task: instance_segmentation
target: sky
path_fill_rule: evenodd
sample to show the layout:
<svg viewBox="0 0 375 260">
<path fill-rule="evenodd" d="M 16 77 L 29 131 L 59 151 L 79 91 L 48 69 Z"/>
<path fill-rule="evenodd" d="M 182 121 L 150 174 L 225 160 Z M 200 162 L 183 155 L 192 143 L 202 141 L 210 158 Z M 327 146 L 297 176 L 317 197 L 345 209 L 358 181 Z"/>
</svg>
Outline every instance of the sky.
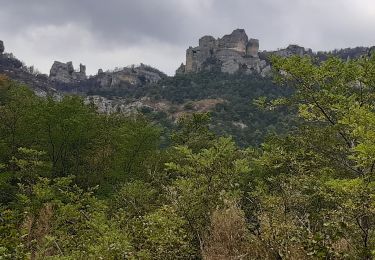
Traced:
<svg viewBox="0 0 375 260">
<path fill-rule="evenodd" d="M 260 50 L 274 50 L 285 47 L 290 44 L 296 44 L 315 50 L 330 50 L 350 47 L 375 45 L 375 0 L 0 0 L 0 40 L 4 41 L 6 52 L 11 52 L 29 66 L 33 65 L 41 72 L 48 73 L 53 61 L 58 60 L 63 62 L 72 61 L 76 69 L 81 62 L 86 65 L 88 74 L 95 74 L 100 67 L 105 70 L 143 63 L 155 67 L 172 76 L 181 63 L 185 61 L 185 51 L 190 46 L 197 46 L 200 36 L 211 35 L 217 38 L 229 33 L 238 28 L 244 28 L 250 38 L 260 39 Z"/>
</svg>

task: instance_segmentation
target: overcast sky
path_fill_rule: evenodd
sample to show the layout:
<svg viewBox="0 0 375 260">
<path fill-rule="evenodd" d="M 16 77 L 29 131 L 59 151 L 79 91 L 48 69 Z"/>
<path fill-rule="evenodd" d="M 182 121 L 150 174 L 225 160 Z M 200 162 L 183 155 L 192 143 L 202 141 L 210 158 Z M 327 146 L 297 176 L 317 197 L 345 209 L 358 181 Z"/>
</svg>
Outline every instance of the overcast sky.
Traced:
<svg viewBox="0 0 375 260">
<path fill-rule="evenodd" d="M 4 41 L 6 51 L 13 53 L 28 65 L 35 65 L 41 72 L 48 73 L 54 59 L 65 62 L 71 60 L 77 69 L 80 62 L 86 65 L 89 74 L 94 74 L 100 68 L 107 69 L 142 63 L 151 65 L 169 74 L 174 74 L 175 69 L 185 60 L 185 51 L 188 46 L 196 46 L 200 37 L 204 35 L 222 36 L 237 28 L 244 28 L 250 38 L 259 38 L 260 48 L 270 50 L 285 47 L 289 44 L 297 44 L 317 50 L 328 50 L 347 47 L 375 45 L 375 0 L 0 0 L 0 40 Z"/>
</svg>

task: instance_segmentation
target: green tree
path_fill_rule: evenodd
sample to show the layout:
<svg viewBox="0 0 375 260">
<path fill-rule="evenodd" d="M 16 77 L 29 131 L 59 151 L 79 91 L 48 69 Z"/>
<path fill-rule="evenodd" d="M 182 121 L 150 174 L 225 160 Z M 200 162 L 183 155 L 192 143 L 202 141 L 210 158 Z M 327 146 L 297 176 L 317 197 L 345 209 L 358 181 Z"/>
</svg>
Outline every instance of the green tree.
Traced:
<svg viewBox="0 0 375 260">
<path fill-rule="evenodd" d="M 270 105 L 287 104 L 296 107 L 301 120 L 299 127 L 285 138 L 272 138 L 264 145 L 261 155 L 252 162 L 256 190 L 249 192 L 249 197 L 258 203 L 257 209 L 258 227 L 253 227 L 260 234 L 256 237 L 269 248 L 273 249 L 271 253 L 279 257 L 300 257 L 367 259 L 372 259 L 374 250 L 374 206 L 373 202 L 374 192 L 373 151 L 371 137 L 373 133 L 374 101 L 375 57 L 365 57 L 358 60 L 345 61 L 335 58 L 331 58 L 324 62 L 320 63 L 307 57 L 295 57 L 287 58 L 273 57 L 273 63 L 278 82 L 294 88 L 294 94 L 291 98 L 274 101 Z"/>
<path fill-rule="evenodd" d="M 139 258 L 146 259 L 194 259 L 197 253 L 192 245 L 192 237 L 186 229 L 188 227 L 185 219 L 178 215 L 174 207 L 164 206 L 159 209 L 144 216 L 138 222 L 139 227 L 138 230 L 139 234 L 135 234 L 136 243 L 139 248 L 137 255 Z"/>
<path fill-rule="evenodd" d="M 204 148 L 208 148 L 211 144 L 215 137 L 214 133 L 210 130 L 209 126 L 210 120 L 210 115 L 207 113 L 192 113 L 194 114 L 182 116 L 178 121 L 177 130 L 172 133 L 172 140 L 174 145 L 183 145 L 187 146 L 196 152 Z"/>
<path fill-rule="evenodd" d="M 50 98 L 44 102 L 40 110 L 40 130 L 41 144 L 45 147 L 50 160 L 52 164 L 52 176 L 57 177 L 66 176 L 72 173 L 73 169 L 76 173 L 82 163 L 83 165 L 83 158 L 88 148 L 91 141 L 95 138 L 96 130 L 95 113 L 89 107 L 85 106 L 80 98 L 67 96 L 63 98 L 60 102 L 56 102 Z"/>
<path fill-rule="evenodd" d="M 117 167 L 116 171 L 117 171 L 122 179 L 124 180 L 147 179 L 147 171 L 154 166 L 157 160 L 157 156 L 160 142 L 161 129 L 144 118 L 140 116 L 133 117 L 121 119 L 117 127 L 113 129 L 114 132 L 112 137 L 115 138 L 116 142 L 115 146 L 117 157 L 116 163 Z"/>
<path fill-rule="evenodd" d="M 241 193 L 239 189 L 240 183 L 240 176 L 248 171 L 247 161 L 244 158 L 241 151 L 237 149 L 233 141 L 229 138 L 220 138 L 208 149 L 204 149 L 199 152 L 195 153 L 184 145 L 176 148 L 181 157 L 179 161 L 166 164 L 167 170 L 173 172 L 176 177 L 176 179 L 169 188 L 169 194 L 171 203 L 177 207 L 179 213 L 186 220 L 195 239 L 196 246 L 202 248 L 203 244 L 202 238 L 207 230 L 210 220 L 210 214 L 218 207 L 222 206 L 225 200 L 238 198 Z"/>
<path fill-rule="evenodd" d="M 19 147 L 29 147 L 35 143 L 36 135 L 35 131 L 37 118 L 36 109 L 39 106 L 40 102 L 27 87 L 3 77 L 0 80 L 0 159 L 2 163 L 7 165 L 9 169 L 14 169 L 13 165 L 9 163 L 13 156 L 16 156 Z"/>
</svg>

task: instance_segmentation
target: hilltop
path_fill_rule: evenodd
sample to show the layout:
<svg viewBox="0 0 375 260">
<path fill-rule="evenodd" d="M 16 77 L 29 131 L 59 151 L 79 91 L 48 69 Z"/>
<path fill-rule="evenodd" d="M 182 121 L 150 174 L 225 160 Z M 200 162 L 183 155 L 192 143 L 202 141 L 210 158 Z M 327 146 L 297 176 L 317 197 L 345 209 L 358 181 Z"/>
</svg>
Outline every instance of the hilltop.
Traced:
<svg viewBox="0 0 375 260">
<path fill-rule="evenodd" d="M 71 62 L 65 62 L 55 61 L 51 67 L 49 75 L 40 74 L 33 67 L 28 67 L 19 60 L 12 54 L 4 53 L 5 49 L 2 41 L 0 45 L 0 74 L 6 74 L 11 78 L 27 84 L 40 96 L 54 95 L 58 98 L 64 95 L 76 94 L 82 96 L 87 104 L 92 103 L 101 113 L 141 113 L 170 129 L 183 114 L 197 112 L 210 112 L 212 116 L 211 127 L 216 133 L 233 135 L 239 144 L 259 144 L 268 133 L 279 132 L 293 125 L 291 115 L 282 111 L 260 111 L 255 104 L 259 98 L 271 99 L 291 94 L 289 90 L 277 87 L 272 81 L 270 55 L 276 55 L 287 57 L 295 55 L 300 56 L 309 56 L 319 61 L 323 61 L 330 56 L 336 56 L 346 60 L 360 57 L 369 54 L 373 48 L 365 47 L 350 48 L 328 52 L 317 52 L 294 44 L 274 51 L 260 50 L 261 42 L 257 39 L 249 38 L 244 29 L 236 29 L 232 33 L 217 39 L 211 36 L 207 35 L 199 39 L 198 47 L 189 47 L 186 51 L 186 61 L 177 70 L 175 76 L 169 77 L 157 69 L 143 64 L 136 66 L 129 66 L 108 71 L 98 70 L 97 74 L 90 76 L 86 75 L 86 65 L 80 64 L 77 71 Z"/>
</svg>

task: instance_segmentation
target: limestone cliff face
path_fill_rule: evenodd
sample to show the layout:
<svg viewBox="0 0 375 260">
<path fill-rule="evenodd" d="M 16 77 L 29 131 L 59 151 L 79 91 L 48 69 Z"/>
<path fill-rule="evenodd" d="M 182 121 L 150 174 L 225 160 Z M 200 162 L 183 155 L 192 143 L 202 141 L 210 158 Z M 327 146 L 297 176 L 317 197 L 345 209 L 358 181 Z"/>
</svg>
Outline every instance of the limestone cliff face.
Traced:
<svg viewBox="0 0 375 260">
<path fill-rule="evenodd" d="M 231 34 L 223 36 L 222 38 L 216 39 L 211 36 L 204 36 L 199 39 L 199 47 L 190 47 L 186 53 L 186 65 L 181 65 L 179 69 L 176 72 L 177 74 L 182 73 L 192 73 L 204 70 L 209 70 L 215 67 L 219 67 L 222 72 L 228 73 L 232 74 L 240 70 L 250 74 L 255 72 L 260 74 L 267 66 L 266 62 L 260 59 L 258 55 L 259 49 L 259 40 L 255 39 L 249 39 L 244 29 L 236 29 Z"/>
</svg>

